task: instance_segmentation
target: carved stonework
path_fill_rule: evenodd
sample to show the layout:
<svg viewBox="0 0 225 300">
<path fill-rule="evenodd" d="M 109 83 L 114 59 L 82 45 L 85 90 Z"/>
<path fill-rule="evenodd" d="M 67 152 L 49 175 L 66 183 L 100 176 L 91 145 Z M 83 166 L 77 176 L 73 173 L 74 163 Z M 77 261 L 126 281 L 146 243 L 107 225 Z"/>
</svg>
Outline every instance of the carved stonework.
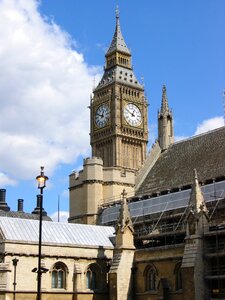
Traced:
<svg viewBox="0 0 225 300">
<path fill-rule="evenodd" d="M 92 156 L 103 158 L 103 167 L 120 167 L 128 169 L 137 170 L 141 167 L 146 157 L 146 148 L 148 136 L 147 121 L 147 102 L 144 93 L 144 88 L 137 80 L 133 71 L 131 61 L 131 54 L 124 41 L 121 31 L 119 21 L 119 17 L 117 14 L 116 19 L 116 29 L 110 46 L 105 56 L 106 60 L 105 70 L 102 78 L 98 85 L 94 90 L 90 106 L 91 116 L 91 129 L 90 131 L 92 151 Z"/>
<path fill-rule="evenodd" d="M 11 272 L 11 270 L 9 268 L 9 263 L 0 263 L 0 291 L 2 291 L 7 290 L 9 286 L 8 287 L 9 283 L 9 272 Z"/>
</svg>

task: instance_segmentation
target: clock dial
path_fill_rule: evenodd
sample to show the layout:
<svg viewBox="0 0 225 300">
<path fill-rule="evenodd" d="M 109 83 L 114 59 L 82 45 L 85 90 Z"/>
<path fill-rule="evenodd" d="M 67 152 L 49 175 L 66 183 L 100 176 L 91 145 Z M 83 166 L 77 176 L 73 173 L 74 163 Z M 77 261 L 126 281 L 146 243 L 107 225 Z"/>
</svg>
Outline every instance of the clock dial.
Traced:
<svg viewBox="0 0 225 300">
<path fill-rule="evenodd" d="M 110 117 L 110 113 L 109 106 L 106 104 L 102 104 L 104 105 L 100 105 L 97 109 L 95 113 L 95 122 L 97 126 L 101 128 L 105 126 L 108 122 Z"/>
<path fill-rule="evenodd" d="M 125 119 L 129 125 L 134 126 L 136 127 L 141 125 L 142 121 L 142 117 L 140 109 L 134 104 L 132 103 L 128 103 L 124 108 L 124 115 Z"/>
</svg>

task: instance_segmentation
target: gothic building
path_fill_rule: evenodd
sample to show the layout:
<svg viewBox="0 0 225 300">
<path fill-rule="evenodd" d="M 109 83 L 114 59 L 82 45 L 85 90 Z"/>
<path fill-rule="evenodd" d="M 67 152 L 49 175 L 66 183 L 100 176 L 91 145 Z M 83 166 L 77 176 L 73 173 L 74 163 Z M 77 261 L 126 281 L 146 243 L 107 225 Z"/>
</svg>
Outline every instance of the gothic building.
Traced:
<svg viewBox="0 0 225 300">
<path fill-rule="evenodd" d="M 117 271 L 114 279 L 120 277 L 122 270 L 132 270 L 132 274 L 127 271 L 123 278 L 127 277 L 133 289 L 133 295 L 126 287 L 127 295 L 115 296 L 111 299 L 197 299 L 223 299 L 225 295 L 225 284 L 222 267 L 225 257 L 223 246 L 225 235 L 224 227 L 225 203 L 225 126 L 179 142 L 174 142 L 173 114 L 169 106 L 166 87 L 162 87 L 162 96 L 161 107 L 158 113 L 158 139 L 146 156 L 147 128 L 147 105 L 143 89 L 134 76 L 130 61 L 131 55 L 122 36 L 117 14 L 116 27 L 112 42 L 106 54 L 106 64 L 103 77 L 94 91 L 94 95 L 91 101 L 91 141 L 93 157 L 84 161 L 84 169 L 78 173 L 70 175 L 70 221 L 113 226 L 117 228 L 121 210 L 124 206 L 121 196 L 122 190 L 126 189 L 131 219 L 127 218 L 127 224 L 132 223 L 135 250 L 134 257 L 132 247 L 129 248 L 128 263 L 133 256 L 133 266 L 124 264 L 123 255 L 114 250 L 112 269 Z M 117 281 L 113 286 L 120 288 Z"/>
<path fill-rule="evenodd" d="M 225 174 L 225 126 L 178 142 L 174 142 L 173 114 L 168 103 L 166 87 L 162 87 L 162 96 L 161 107 L 158 113 L 158 139 L 146 155 L 147 134 L 147 103 L 143 87 L 135 77 L 131 62 L 131 54 L 123 38 L 117 12 L 115 33 L 105 57 L 106 63 L 101 81 L 94 90 L 90 105 L 90 134 L 93 157 L 84 159 L 83 169 L 69 175 L 70 207 L 69 225 L 43 221 L 43 248 L 42 265 L 44 269 L 42 291 L 43 299 L 68 300 L 160 300 L 183 300 L 187 299 L 202 300 L 225 299 Z M 13 299 L 35 299 L 36 274 L 31 271 L 37 262 L 38 244 L 38 222 L 37 218 L 18 211 L 15 215 L 10 214 L 6 201 L 0 197 L 0 300 Z M 36 212 L 41 210 L 37 202 Z"/>
</svg>

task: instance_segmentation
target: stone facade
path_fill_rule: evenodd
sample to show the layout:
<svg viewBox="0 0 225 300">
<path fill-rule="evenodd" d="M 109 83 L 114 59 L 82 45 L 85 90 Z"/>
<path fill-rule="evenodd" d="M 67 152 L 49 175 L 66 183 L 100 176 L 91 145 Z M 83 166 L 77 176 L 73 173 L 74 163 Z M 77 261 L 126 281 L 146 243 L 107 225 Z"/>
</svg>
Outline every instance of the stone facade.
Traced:
<svg viewBox="0 0 225 300">
<path fill-rule="evenodd" d="M 50 243 L 43 242 L 42 251 L 42 261 L 41 265 L 45 268 L 47 272 L 42 274 L 42 299 L 47 300 L 51 299 L 62 300 L 66 299 L 70 300 L 79 299 L 85 300 L 96 299 L 108 299 L 108 272 L 109 264 L 112 258 L 113 252 L 113 247 L 105 246 L 86 246 L 71 244 Z M 14 299 L 13 295 L 19 300 L 25 299 L 28 300 L 36 299 L 37 287 L 37 273 L 32 271 L 38 264 L 38 247 L 37 242 L 26 242 L 26 238 L 21 236 L 18 241 L 1 239 L 1 257 L 3 262 L 0 265 L 0 275 L 1 279 L 0 288 L 0 300 Z M 13 264 L 14 258 L 18 259 L 16 268 Z M 96 278 L 88 277 L 88 271 L 91 275 L 95 274 Z M 91 286 L 91 280 L 95 281 L 93 286 Z M 13 294 L 15 281 L 16 281 L 15 291 Z M 36 225 L 38 228 L 38 221 L 35 221 Z M 83 232 L 79 232 L 81 237 Z M 62 277 L 59 277 L 62 271 Z M 61 227 L 57 226 L 58 230 Z M 23 233 L 23 226 L 21 229 Z"/>
<path fill-rule="evenodd" d="M 124 188 L 125 188 L 129 196 L 134 196 L 135 176 L 135 172 L 132 170 L 126 170 L 118 168 L 109 168 L 103 167 L 103 160 L 100 158 L 88 158 L 84 160 L 83 170 L 78 173 L 72 173 L 70 176 L 70 216 L 69 221 L 71 222 L 89 224 L 96 224 L 98 221 L 98 216 L 102 206 L 106 204 L 114 203 L 120 196 Z"/>
</svg>

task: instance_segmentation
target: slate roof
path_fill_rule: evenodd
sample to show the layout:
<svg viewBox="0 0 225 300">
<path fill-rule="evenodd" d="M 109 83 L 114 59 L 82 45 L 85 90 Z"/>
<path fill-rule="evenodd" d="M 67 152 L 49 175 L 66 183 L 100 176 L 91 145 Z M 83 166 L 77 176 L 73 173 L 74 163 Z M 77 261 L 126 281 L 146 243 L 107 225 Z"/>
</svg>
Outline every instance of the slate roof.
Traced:
<svg viewBox="0 0 225 300">
<path fill-rule="evenodd" d="M 113 38 L 110 46 L 106 54 L 107 55 L 108 55 L 115 51 L 119 51 L 123 52 L 127 54 L 130 54 L 130 52 L 126 44 L 121 31 L 119 19 L 119 17 L 117 14 L 116 19 L 116 26 Z"/>
<path fill-rule="evenodd" d="M 113 245 L 109 238 L 113 236 L 115 231 L 113 227 L 100 226 L 79 224 L 51 222 L 43 221 L 42 225 L 42 240 L 43 244 L 47 243 L 49 244 L 81 246 L 88 246 L 97 247 L 101 246 L 106 247 L 113 248 Z M 11 241 L 16 241 L 28 243 L 38 243 L 39 235 L 39 221 L 35 220 L 24 219 L 4 217 L 0 217 L 0 239 Z"/>
<path fill-rule="evenodd" d="M 125 84 L 128 86 L 130 86 L 136 88 L 140 90 L 143 90 L 143 86 L 139 83 L 135 75 L 133 70 L 120 66 L 115 66 L 108 70 L 105 70 L 105 71 L 101 80 L 95 90 L 96 91 L 110 84 L 117 82 L 121 84 Z"/>
<path fill-rule="evenodd" d="M 162 153 L 155 164 L 149 172 L 136 194 L 139 195 L 149 195 L 155 192 L 160 192 L 192 184 L 193 178 L 193 169 L 197 170 L 199 181 L 202 182 L 212 179 L 225 176 L 225 126 L 194 137 L 172 144 L 167 150 Z"/>
</svg>

